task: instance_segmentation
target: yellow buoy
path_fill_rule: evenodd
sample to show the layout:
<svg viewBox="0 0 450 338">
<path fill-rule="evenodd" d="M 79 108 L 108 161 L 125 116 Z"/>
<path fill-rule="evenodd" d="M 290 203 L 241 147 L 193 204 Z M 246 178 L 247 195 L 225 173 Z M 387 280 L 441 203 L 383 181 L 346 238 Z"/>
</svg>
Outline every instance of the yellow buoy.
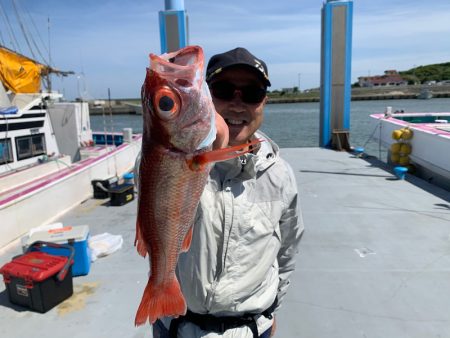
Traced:
<svg viewBox="0 0 450 338">
<path fill-rule="evenodd" d="M 391 153 L 390 158 L 392 163 L 396 164 L 399 163 L 400 155 L 397 153 Z"/>
<path fill-rule="evenodd" d="M 413 131 L 411 129 L 405 128 L 404 127 L 402 134 L 402 139 L 407 140 L 411 139 L 413 136 Z"/>
<path fill-rule="evenodd" d="M 393 153 L 399 153 L 401 149 L 401 144 L 399 143 L 392 143 L 390 149 L 392 154 Z"/>
<path fill-rule="evenodd" d="M 404 154 L 405 155 L 409 155 L 411 152 L 411 148 L 410 144 L 404 143 L 402 143 L 400 147 L 400 153 Z"/>
<path fill-rule="evenodd" d="M 399 130 L 394 130 L 392 133 L 392 138 L 396 140 L 398 140 L 402 138 L 402 134 L 403 134 L 402 130 L 398 129 Z"/>
<path fill-rule="evenodd" d="M 409 156 L 400 156 L 398 162 L 400 165 L 404 166 L 408 165 L 410 160 L 409 161 Z"/>
</svg>

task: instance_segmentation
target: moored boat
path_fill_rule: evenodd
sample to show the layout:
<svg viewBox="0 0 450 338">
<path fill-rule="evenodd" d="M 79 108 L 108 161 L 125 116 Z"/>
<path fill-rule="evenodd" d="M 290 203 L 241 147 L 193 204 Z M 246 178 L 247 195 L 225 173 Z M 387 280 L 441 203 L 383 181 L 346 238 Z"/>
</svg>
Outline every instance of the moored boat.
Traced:
<svg viewBox="0 0 450 338">
<path fill-rule="evenodd" d="M 29 77 L 21 75 L 21 81 L 14 83 L 14 73 L 1 67 L 0 103 L 0 248 L 23 235 L 32 228 L 49 223 L 93 195 L 92 181 L 116 177 L 119 181 L 123 175 L 132 169 L 141 146 L 141 135 L 134 134 L 128 129 L 123 133 L 91 132 L 88 102 L 64 102 L 62 95 L 55 92 L 40 91 L 40 76 L 45 68 L 32 60 L 6 49 L 2 49 L 11 60 L 12 64 L 24 65 L 25 73 L 29 64 L 34 65 Z"/>
<path fill-rule="evenodd" d="M 450 112 L 408 113 L 409 112 L 400 113 L 396 112 L 392 113 L 389 106 L 385 114 L 375 114 L 371 115 L 372 120 L 379 128 L 379 132 L 374 132 L 373 137 L 379 140 L 383 146 L 389 149 L 388 156 L 388 161 L 394 162 L 392 154 L 393 144 L 397 143 L 400 145 L 407 144 L 408 153 L 402 155 L 407 155 L 400 165 L 408 166 L 411 163 L 410 170 L 415 170 L 419 176 L 431 182 L 450 190 Z M 406 139 L 395 139 L 396 135 L 401 135 L 401 131 L 406 129 L 412 131 Z"/>
<path fill-rule="evenodd" d="M 417 96 L 417 99 L 421 99 L 426 100 L 433 98 L 433 95 L 430 89 L 426 88 L 423 88 Z"/>
</svg>

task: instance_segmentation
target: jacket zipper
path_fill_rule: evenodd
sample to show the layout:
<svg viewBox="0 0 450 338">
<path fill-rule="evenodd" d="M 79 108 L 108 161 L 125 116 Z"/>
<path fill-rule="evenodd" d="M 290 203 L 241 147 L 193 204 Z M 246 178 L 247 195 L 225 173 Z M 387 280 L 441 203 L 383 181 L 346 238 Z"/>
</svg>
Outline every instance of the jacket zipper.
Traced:
<svg viewBox="0 0 450 338">
<path fill-rule="evenodd" d="M 229 195 L 231 192 L 231 187 L 230 185 L 231 179 L 225 177 L 225 178 L 222 184 L 222 199 L 224 203 L 224 218 L 225 226 L 224 230 L 225 230 L 223 238 L 222 249 L 222 255 L 221 259 L 220 268 L 216 273 L 213 281 L 211 285 L 211 288 L 207 295 L 206 306 L 207 312 L 209 313 L 211 309 L 212 301 L 215 294 L 217 285 L 220 277 L 224 269 L 226 258 L 226 254 L 227 248 L 225 244 L 228 243 L 231 230 L 231 224 L 232 214 L 230 220 L 227 219 L 226 213 L 227 205 L 227 201 L 230 197 Z M 231 211 L 233 208 L 231 206 Z"/>
</svg>

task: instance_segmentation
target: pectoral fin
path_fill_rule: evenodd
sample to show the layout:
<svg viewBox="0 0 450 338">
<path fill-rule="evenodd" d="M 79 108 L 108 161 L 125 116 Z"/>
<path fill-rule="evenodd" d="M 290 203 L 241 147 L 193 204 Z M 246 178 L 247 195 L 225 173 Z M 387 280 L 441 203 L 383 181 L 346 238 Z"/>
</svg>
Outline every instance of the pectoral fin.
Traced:
<svg viewBox="0 0 450 338">
<path fill-rule="evenodd" d="M 181 251 L 183 252 L 187 252 L 189 250 L 192 240 L 193 230 L 193 226 L 191 226 L 187 233 L 182 245 Z"/>
<path fill-rule="evenodd" d="M 238 157 L 253 150 L 251 147 L 264 141 L 261 139 L 257 139 L 247 143 L 240 145 L 223 148 L 202 153 L 195 156 L 191 159 L 187 160 L 190 169 L 194 171 L 202 170 L 205 164 L 215 162 L 223 161 L 237 157 Z"/>
</svg>

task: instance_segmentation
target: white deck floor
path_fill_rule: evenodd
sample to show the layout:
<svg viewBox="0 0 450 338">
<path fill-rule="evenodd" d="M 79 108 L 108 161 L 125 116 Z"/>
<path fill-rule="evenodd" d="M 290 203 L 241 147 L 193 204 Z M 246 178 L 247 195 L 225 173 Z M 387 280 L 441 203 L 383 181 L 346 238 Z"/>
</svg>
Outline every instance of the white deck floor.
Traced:
<svg viewBox="0 0 450 338">
<path fill-rule="evenodd" d="M 286 301 L 277 316 L 278 328 L 276 337 L 335 338 L 411 338 L 450 337 L 450 194 L 415 178 L 397 181 L 389 171 L 344 152 L 337 152 L 316 148 L 281 149 L 285 157 L 292 165 L 297 175 L 306 230 L 301 243 L 297 266 Z M 136 209 L 136 201 L 121 207 L 111 207 L 99 200 L 90 200 L 60 219 L 66 225 L 89 225 L 93 235 L 105 232 L 123 235 L 124 244 L 121 250 L 92 264 L 89 276 L 74 278 L 74 296 L 45 314 L 34 313 L 9 303 L 3 283 L 0 283 L 0 337 L 151 337 L 150 327 L 134 328 L 134 315 L 147 279 L 148 263 L 137 254 L 133 246 Z M 21 251 L 20 245 L 14 244 L 0 251 L 0 267 Z"/>
</svg>

